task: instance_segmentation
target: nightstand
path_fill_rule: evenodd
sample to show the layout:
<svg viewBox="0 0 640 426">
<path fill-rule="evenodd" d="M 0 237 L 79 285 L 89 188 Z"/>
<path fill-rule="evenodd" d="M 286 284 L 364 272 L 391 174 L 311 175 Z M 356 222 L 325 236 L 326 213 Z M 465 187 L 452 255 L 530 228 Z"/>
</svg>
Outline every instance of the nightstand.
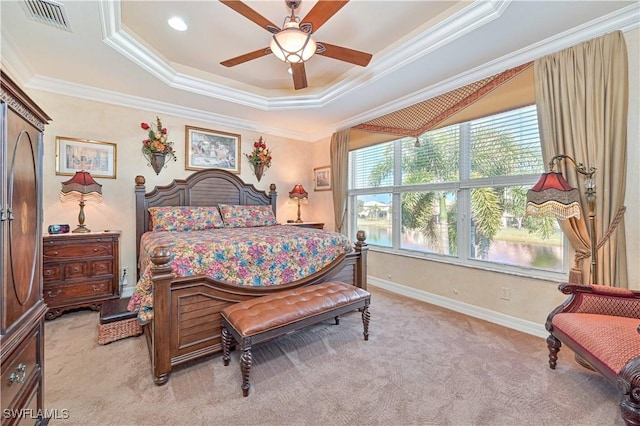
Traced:
<svg viewBox="0 0 640 426">
<path fill-rule="evenodd" d="M 320 229 L 320 230 L 324 229 L 324 223 L 318 222 L 302 222 L 300 223 L 283 223 L 283 225 L 294 226 L 296 226 L 308 228 Z"/>
<path fill-rule="evenodd" d="M 48 320 L 55 319 L 66 311 L 79 308 L 89 308 L 93 310 L 100 310 L 102 301 L 119 298 L 119 231 L 106 231 L 102 232 L 60 234 L 56 235 L 46 234 L 43 239 L 43 266 L 44 300 L 49 309 L 44 317 Z"/>
</svg>

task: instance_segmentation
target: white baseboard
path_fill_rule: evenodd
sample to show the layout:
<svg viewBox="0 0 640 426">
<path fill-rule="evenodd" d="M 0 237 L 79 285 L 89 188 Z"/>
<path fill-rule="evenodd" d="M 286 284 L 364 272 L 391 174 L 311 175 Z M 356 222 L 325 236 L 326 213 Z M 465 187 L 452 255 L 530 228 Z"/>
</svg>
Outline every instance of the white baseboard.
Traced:
<svg viewBox="0 0 640 426">
<path fill-rule="evenodd" d="M 123 298 L 131 297 L 132 296 L 135 289 L 134 286 L 127 286 L 125 287 L 121 287 L 121 292 L 120 297 Z"/>
<path fill-rule="evenodd" d="M 422 301 L 457 312 L 487 321 L 528 334 L 546 339 L 549 334 L 544 327 L 544 324 L 540 324 L 501 313 L 427 292 L 408 287 L 389 281 L 374 277 L 367 277 L 368 284 L 403 296 Z"/>
</svg>

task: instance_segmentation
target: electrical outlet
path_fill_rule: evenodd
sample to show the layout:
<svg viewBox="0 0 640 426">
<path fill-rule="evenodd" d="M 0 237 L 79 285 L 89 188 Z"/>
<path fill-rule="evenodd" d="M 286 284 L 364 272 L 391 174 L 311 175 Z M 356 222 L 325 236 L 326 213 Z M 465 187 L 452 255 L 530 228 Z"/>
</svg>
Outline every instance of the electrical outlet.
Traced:
<svg viewBox="0 0 640 426">
<path fill-rule="evenodd" d="M 500 299 L 505 300 L 510 300 L 510 288 L 506 286 L 502 286 L 501 289 L 500 295 Z"/>
<path fill-rule="evenodd" d="M 127 286 L 128 284 L 128 268 L 126 267 L 122 267 L 121 270 L 120 278 L 120 282 L 122 285 L 123 286 Z"/>
</svg>

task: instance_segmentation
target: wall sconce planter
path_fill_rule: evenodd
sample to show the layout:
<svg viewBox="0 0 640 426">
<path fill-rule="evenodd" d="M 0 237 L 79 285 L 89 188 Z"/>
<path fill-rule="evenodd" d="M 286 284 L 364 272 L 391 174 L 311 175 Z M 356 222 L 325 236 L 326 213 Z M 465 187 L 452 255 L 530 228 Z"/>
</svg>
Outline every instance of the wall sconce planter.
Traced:
<svg viewBox="0 0 640 426">
<path fill-rule="evenodd" d="M 262 176 L 263 176 L 264 170 L 264 165 L 262 164 L 254 164 L 252 165 L 254 174 L 256 177 L 258 181 L 260 181 Z"/>
<path fill-rule="evenodd" d="M 164 128 L 159 117 L 157 117 L 155 125 L 156 129 L 155 130 L 148 124 L 144 122 L 140 124 L 140 127 L 147 132 L 148 138 L 142 141 L 142 152 L 148 162 L 148 164 L 156 172 L 157 176 L 165 165 L 166 158 L 167 156 L 175 161 L 177 160 L 173 146 L 173 142 L 168 140 L 168 133 L 166 128 Z"/>
<path fill-rule="evenodd" d="M 166 155 L 163 153 L 153 153 L 147 157 L 149 165 L 151 166 L 156 173 L 158 175 L 164 166 L 165 164 Z"/>
<path fill-rule="evenodd" d="M 244 154 L 249 162 L 258 181 L 260 181 L 266 169 L 270 167 L 272 158 L 271 155 L 271 150 L 267 148 L 266 144 L 261 136 L 258 140 L 259 141 L 255 141 L 253 145 L 254 148 L 250 154 Z"/>
</svg>

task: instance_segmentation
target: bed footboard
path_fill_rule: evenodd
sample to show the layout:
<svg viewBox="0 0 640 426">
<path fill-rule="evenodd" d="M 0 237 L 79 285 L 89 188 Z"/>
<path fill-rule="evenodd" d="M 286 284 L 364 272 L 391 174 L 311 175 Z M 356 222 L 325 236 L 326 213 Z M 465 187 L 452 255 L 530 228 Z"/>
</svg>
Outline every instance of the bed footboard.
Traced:
<svg viewBox="0 0 640 426">
<path fill-rule="evenodd" d="M 151 359 L 154 381 L 157 386 L 167 383 L 173 367 L 195 359 L 222 352 L 221 321 L 220 312 L 228 305 L 252 298 L 330 280 L 338 280 L 367 290 L 367 248 L 364 231 L 359 231 L 353 251 L 338 258 L 326 268 L 304 279 L 283 286 L 263 287 L 244 287 L 232 285 L 203 276 L 181 277 L 174 277 L 170 266 L 171 254 L 169 250 L 162 247 L 156 248 L 152 256 L 153 306 L 154 311 L 153 320 L 144 327 Z"/>
</svg>

